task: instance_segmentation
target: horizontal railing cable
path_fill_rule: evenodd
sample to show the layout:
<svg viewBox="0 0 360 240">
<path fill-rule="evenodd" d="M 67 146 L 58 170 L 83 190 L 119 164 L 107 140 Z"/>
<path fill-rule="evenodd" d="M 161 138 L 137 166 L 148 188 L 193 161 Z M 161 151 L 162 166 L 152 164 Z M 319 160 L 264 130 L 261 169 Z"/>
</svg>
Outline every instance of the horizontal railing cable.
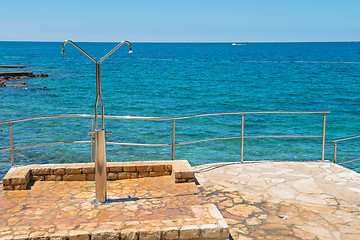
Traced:
<svg viewBox="0 0 360 240">
<path fill-rule="evenodd" d="M 152 117 L 130 116 L 103 116 L 107 119 L 111 119 L 144 120 L 176 120 L 192 118 L 197 117 L 211 116 L 222 115 L 230 115 L 253 114 L 311 114 L 330 113 L 330 111 L 311 111 L 307 112 L 303 111 L 248 111 L 244 112 L 228 112 L 210 113 L 191 115 L 187 116 L 173 117 Z M 44 116 L 28 118 L 13 120 L 5 121 L 1 121 L 0 124 L 13 123 L 26 121 L 43 119 L 58 118 L 72 118 L 70 117 L 79 118 L 94 118 L 94 115 L 80 114 L 74 114 L 70 115 L 62 115 Z"/>
<path fill-rule="evenodd" d="M 91 141 L 73 141 L 69 142 L 59 142 L 49 143 L 34 145 L 21 147 L 15 148 L 12 149 L 14 150 L 19 150 L 31 148 L 46 146 L 57 145 L 73 144 L 80 143 L 91 143 Z M 12 151 L 11 150 L 11 148 L 7 149 L 1 149 L 0 152 Z"/>
<path fill-rule="evenodd" d="M 360 160 L 360 157 L 356 157 L 358 158 L 354 158 L 340 162 L 337 164 L 342 165 L 343 164 L 352 162 Z"/>
<path fill-rule="evenodd" d="M 335 144 L 333 145 L 334 149 L 334 163 L 337 163 L 337 143 L 340 142 L 349 140 L 353 139 L 360 138 L 360 135 L 356 135 L 352 136 L 346 137 L 330 140 Z M 338 163 L 338 164 L 342 165 L 340 164 L 348 163 L 360 160 L 360 157 L 356 157 L 358 158 L 354 158 L 343 161 Z"/>
<path fill-rule="evenodd" d="M 172 158 L 174 161 L 174 156 L 175 146 L 190 144 L 208 141 L 222 140 L 237 139 L 241 139 L 241 162 L 243 162 L 243 157 L 244 139 L 247 138 L 322 138 L 322 160 L 324 160 L 324 148 L 329 146 L 325 146 L 325 114 L 330 113 L 330 111 L 244 111 L 240 112 L 228 112 L 208 113 L 175 117 L 151 117 L 129 116 L 104 116 L 105 119 L 139 120 L 151 120 L 155 121 L 172 120 L 172 144 L 156 144 L 134 143 L 106 142 L 106 144 L 111 145 L 133 146 L 150 147 L 165 147 L 172 146 Z M 249 114 L 323 114 L 323 120 L 322 135 L 244 135 L 244 116 Z M 187 119 L 191 118 L 213 116 L 220 116 L 222 115 L 241 115 L 241 136 L 211 138 L 191 141 L 183 142 L 175 142 L 175 120 Z M 13 140 L 13 132 L 12 124 L 21 122 L 45 119 L 64 118 L 91 118 L 92 122 L 91 127 L 93 132 L 93 124 L 95 116 L 86 114 L 70 114 L 66 115 L 62 115 L 44 116 L 27 118 L 5 121 L 1 121 L 0 124 L 9 124 L 10 145 L 10 149 L 1 149 L 0 152 L 4 152 L 11 151 L 11 164 L 14 165 L 14 151 L 24 149 L 55 145 L 69 144 L 86 143 L 91 143 L 92 147 L 92 158 L 93 156 L 93 149 L 94 141 L 78 141 L 60 142 L 48 143 L 19 147 L 14 147 Z M 339 139 L 333 140 L 336 146 L 336 141 L 342 141 L 354 138 L 359 137 L 360 135 L 349 137 L 345 139 Z"/>
<path fill-rule="evenodd" d="M 353 136 L 349 136 L 349 137 L 334 139 L 330 141 L 332 142 L 337 142 L 344 141 L 352 139 L 359 138 L 360 136 L 360 135 L 357 135 Z"/>
</svg>

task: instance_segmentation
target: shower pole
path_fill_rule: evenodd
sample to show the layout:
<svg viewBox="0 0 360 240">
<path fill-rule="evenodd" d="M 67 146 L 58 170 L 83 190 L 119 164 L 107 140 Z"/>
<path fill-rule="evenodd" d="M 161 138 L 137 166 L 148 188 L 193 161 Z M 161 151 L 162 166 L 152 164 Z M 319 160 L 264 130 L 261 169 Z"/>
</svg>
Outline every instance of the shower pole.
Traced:
<svg viewBox="0 0 360 240">
<path fill-rule="evenodd" d="M 95 113 L 95 128 L 94 132 L 89 133 L 90 137 L 95 140 L 95 192 L 96 198 L 91 202 L 96 205 L 106 204 L 107 200 L 107 183 L 106 160 L 106 140 L 111 133 L 106 133 L 104 125 L 104 106 L 101 93 L 101 63 L 115 51 L 125 43 L 129 45 L 130 49 L 129 53 L 132 53 L 132 48 L 131 43 L 127 41 L 123 41 L 102 58 L 98 61 L 97 61 L 82 49 L 70 40 L 68 40 L 63 43 L 62 48 L 62 54 L 65 54 L 65 44 L 70 43 L 92 60 L 96 65 L 96 90 Z M 98 130 L 98 103 L 100 99 L 101 108 L 102 128 Z"/>
</svg>

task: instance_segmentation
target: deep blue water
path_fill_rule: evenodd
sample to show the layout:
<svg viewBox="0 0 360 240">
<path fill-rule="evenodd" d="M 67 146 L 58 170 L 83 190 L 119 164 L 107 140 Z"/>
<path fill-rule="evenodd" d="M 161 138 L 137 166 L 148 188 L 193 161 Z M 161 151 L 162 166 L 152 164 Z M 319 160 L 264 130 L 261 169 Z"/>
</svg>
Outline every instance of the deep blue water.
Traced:
<svg viewBox="0 0 360 240">
<path fill-rule="evenodd" d="M 326 144 L 330 144 L 331 139 L 360 134 L 360 43 L 252 43 L 234 46 L 230 43 L 133 43 L 134 54 L 128 54 L 128 46 L 124 45 L 102 63 L 102 92 L 105 108 L 105 115 L 171 117 L 214 112 L 257 111 L 332 111 L 327 115 L 326 130 Z M 0 88 L 0 121 L 48 115 L 75 114 L 94 114 L 95 90 L 95 64 L 72 45 L 66 45 L 66 55 L 61 54 L 61 43 L 17 42 L 0 42 L 0 65 L 23 64 L 30 66 L 35 73 L 48 73 L 49 78 L 34 78 L 25 80 L 28 86 Z M 89 140 L 90 119 L 71 119 L 59 118 L 13 124 L 15 147 L 60 141 Z M 321 160 L 321 138 L 258 139 L 244 139 L 244 160 Z M 245 115 L 245 135 L 322 135 L 322 115 L 273 115 Z M 182 142 L 210 138 L 241 135 L 241 115 L 230 115 L 196 118 L 176 121 L 176 142 Z M 171 121 L 105 120 L 105 130 L 113 132 L 109 141 L 140 143 L 171 143 Z M 193 165 L 223 161 L 240 161 L 240 139 L 233 139 L 176 146 L 175 159 L 188 159 Z M 15 151 L 15 164 L 41 163 L 90 162 L 90 144 L 71 145 L 49 146 Z M 140 147 L 107 146 L 107 161 L 160 160 L 171 158 L 171 147 L 156 148 Z M 359 157 L 360 138 L 338 144 L 338 160 Z M 77 43 L 98 60 L 118 44 L 116 43 Z M 9 148 L 9 133 L 8 124 L 0 125 L 0 149 Z M 10 168 L 10 152 L 2 152 L 0 156 L 0 178 Z M 360 161 L 343 165 L 360 173 Z M 326 148 L 325 159 L 333 160 L 333 148 Z"/>
</svg>

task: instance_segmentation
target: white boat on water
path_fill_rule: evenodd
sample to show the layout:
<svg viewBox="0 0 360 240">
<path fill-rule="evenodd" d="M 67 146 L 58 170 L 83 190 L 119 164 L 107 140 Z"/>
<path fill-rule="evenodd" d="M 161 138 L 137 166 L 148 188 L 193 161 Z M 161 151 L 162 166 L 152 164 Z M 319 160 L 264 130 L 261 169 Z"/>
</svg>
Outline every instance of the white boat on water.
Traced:
<svg viewBox="0 0 360 240">
<path fill-rule="evenodd" d="M 247 45 L 247 43 L 232 43 L 233 47 L 235 45 Z"/>
</svg>

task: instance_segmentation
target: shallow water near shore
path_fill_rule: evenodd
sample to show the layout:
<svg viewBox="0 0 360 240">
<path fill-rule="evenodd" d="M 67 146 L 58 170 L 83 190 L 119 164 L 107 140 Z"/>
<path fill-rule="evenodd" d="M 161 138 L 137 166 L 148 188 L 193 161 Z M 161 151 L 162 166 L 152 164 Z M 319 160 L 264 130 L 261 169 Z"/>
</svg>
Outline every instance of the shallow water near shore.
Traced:
<svg viewBox="0 0 360 240">
<path fill-rule="evenodd" d="M 326 118 L 326 145 L 332 139 L 360 134 L 360 43 L 252 43 L 234 46 L 230 43 L 133 43 L 134 54 L 128 54 L 128 47 L 124 45 L 102 63 L 102 93 L 105 109 L 105 115 L 159 117 L 173 117 L 214 112 L 259 111 L 331 111 Z M 25 80 L 27 86 L 0 88 L 0 121 L 41 116 L 71 114 L 93 114 L 96 94 L 95 81 L 95 64 L 70 44 L 66 46 L 66 55 L 61 54 L 61 43 L 21 42 L 0 42 L 0 65 L 28 65 L 34 73 L 48 73 L 49 78 L 34 78 Z M 90 119 L 78 118 L 60 118 L 13 123 L 14 147 L 64 141 L 90 140 L 88 133 L 91 129 Z M 277 160 L 308 161 L 321 159 L 321 138 L 302 139 L 296 138 L 249 138 L 244 141 L 244 161 Z M 245 135 L 322 135 L 322 114 L 294 115 L 258 114 L 245 116 Z M 171 143 L 172 121 L 116 120 L 105 120 L 105 129 L 113 133 L 108 141 L 155 144 Z M 201 139 L 241 135 L 241 115 L 228 115 L 176 120 L 176 142 L 192 141 Z M 240 161 L 240 138 L 176 146 L 175 159 L 186 159 L 194 165 L 216 162 L 229 162 Z M 68 145 L 48 146 L 15 151 L 15 164 L 90 162 L 90 143 Z M 171 159 L 171 147 L 134 147 L 109 145 L 107 149 L 107 161 L 164 160 Z M 338 161 L 359 157 L 360 138 L 338 144 Z M 98 60 L 118 44 L 116 43 L 77 43 Z M 0 125 L 0 150 L 9 148 L 9 124 Z M 0 156 L 0 178 L 10 168 L 10 152 L 2 152 Z M 360 161 L 343 165 L 360 173 Z M 325 159 L 333 160 L 333 148 L 325 148 Z"/>
</svg>

